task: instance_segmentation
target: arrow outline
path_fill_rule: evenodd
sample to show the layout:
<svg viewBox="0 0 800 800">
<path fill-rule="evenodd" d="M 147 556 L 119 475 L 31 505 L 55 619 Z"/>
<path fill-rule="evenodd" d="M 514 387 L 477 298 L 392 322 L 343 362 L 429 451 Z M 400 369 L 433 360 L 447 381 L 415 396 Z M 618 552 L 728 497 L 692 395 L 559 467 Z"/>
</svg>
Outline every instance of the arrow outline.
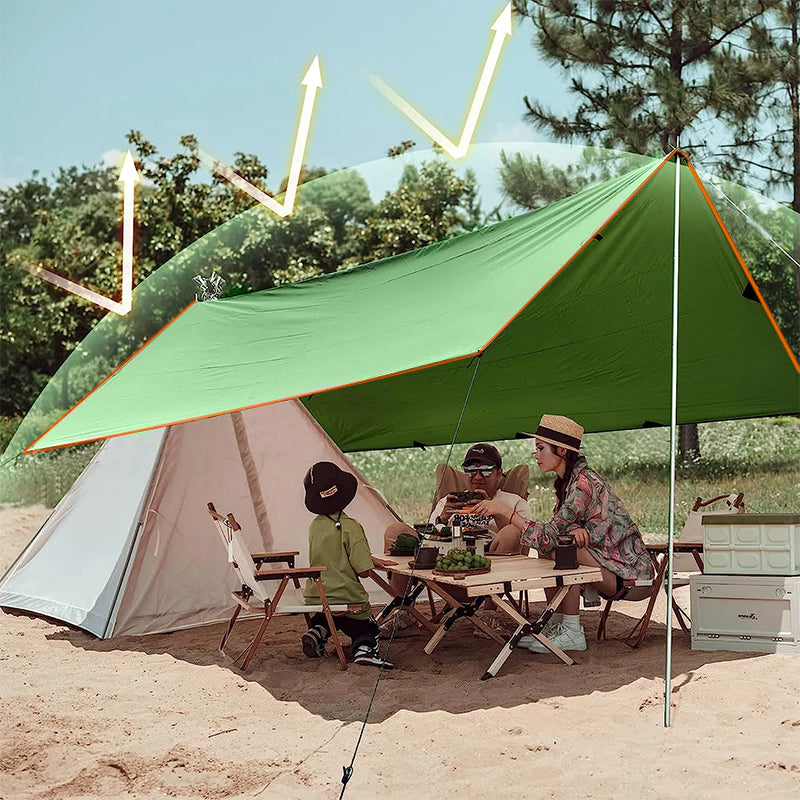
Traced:
<svg viewBox="0 0 800 800">
<path fill-rule="evenodd" d="M 488 93 L 489 87 L 498 63 L 506 38 L 512 36 L 511 17 L 511 5 L 509 1 L 490 27 L 495 32 L 487 55 L 457 144 L 446 135 L 377 75 L 370 76 L 371 81 L 378 90 L 383 95 L 437 144 L 456 160 L 466 156 Z"/>
<path fill-rule="evenodd" d="M 17 264 L 21 269 L 66 291 L 89 301 L 121 316 L 125 316 L 131 311 L 133 286 L 133 237 L 134 215 L 134 184 L 140 180 L 130 150 L 127 151 L 118 180 L 123 183 L 122 265 L 122 294 L 119 302 L 70 280 L 40 266 L 26 263 Z"/>
<path fill-rule="evenodd" d="M 320 71 L 319 56 L 316 54 L 300 83 L 306 87 L 304 94 L 293 147 L 286 189 L 284 193 L 284 199 L 281 204 L 271 196 L 248 181 L 237 173 L 228 165 L 214 157 L 201 148 L 198 148 L 198 157 L 209 169 L 223 177 L 281 218 L 289 216 L 293 210 L 310 131 L 312 117 L 317 93 L 323 86 Z"/>
</svg>

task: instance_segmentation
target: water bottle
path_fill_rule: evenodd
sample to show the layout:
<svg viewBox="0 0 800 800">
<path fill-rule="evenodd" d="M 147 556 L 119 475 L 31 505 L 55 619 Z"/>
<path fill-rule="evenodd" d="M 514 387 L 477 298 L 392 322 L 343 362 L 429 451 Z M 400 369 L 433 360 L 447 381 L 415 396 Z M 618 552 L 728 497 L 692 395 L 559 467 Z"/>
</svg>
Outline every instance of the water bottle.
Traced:
<svg viewBox="0 0 800 800">
<path fill-rule="evenodd" d="M 452 540 L 452 548 L 462 548 L 462 533 L 461 528 L 462 522 L 460 514 L 456 514 L 451 518 Z"/>
</svg>

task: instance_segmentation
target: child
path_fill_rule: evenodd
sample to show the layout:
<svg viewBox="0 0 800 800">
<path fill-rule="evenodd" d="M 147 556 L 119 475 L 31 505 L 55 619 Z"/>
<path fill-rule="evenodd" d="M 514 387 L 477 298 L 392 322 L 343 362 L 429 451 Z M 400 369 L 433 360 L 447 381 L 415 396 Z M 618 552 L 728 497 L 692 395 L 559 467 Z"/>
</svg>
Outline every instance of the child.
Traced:
<svg viewBox="0 0 800 800">
<path fill-rule="evenodd" d="M 310 512 L 318 514 L 309 527 L 309 564 L 328 567 L 321 577 L 325 593 L 330 604 L 361 605 L 361 611 L 333 616 L 335 627 L 351 638 L 354 663 L 392 669 L 393 665 L 380 657 L 377 642 L 379 630 L 371 612 L 368 595 L 358 577 L 367 577 L 374 564 L 362 525 L 343 512 L 353 499 L 357 490 L 357 479 L 331 462 L 318 462 L 310 468 L 304 479 L 305 505 Z M 309 630 L 301 637 L 303 652 L 307 657 L 316 658 L 324 655 L 324 650 L 330 631 L 324 613 L 318 612 L 311 618 Z M 320 600 L 315 583 L 308 580 L 304 590 L 306 604 L 318 604 Z"/>
</svg>

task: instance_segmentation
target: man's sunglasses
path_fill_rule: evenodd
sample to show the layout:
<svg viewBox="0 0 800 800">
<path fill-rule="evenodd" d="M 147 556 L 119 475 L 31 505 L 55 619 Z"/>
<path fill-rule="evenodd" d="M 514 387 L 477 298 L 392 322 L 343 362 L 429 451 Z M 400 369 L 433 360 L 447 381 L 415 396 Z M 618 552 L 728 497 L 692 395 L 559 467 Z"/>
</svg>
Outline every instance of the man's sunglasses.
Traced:
<svg viewBox="0 0 800 800">
<path fill-rule="evenodd" d="M 476 473 L 480 473 L 485 477 L 489 476 L 494 472 L 496 468 L 492 466 L 467 466 L 463 468 L 464 473 L 468 475 L 475 475 Z"/>
</svg>

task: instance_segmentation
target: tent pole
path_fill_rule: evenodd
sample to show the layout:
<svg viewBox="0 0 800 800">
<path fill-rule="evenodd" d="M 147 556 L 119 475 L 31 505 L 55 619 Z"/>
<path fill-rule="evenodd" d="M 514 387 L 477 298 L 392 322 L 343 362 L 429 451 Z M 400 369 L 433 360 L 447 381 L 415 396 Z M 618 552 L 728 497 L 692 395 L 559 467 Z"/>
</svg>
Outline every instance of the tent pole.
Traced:
<svg viewBox="0 0 800 800">
<path fill-rule="evenodd" d="M 664 726 L 669 727 L 671 723 L 671 682 L 672 660 L 672 616 L 674 521 L 675 503 L 676 463 L 678 334 L 679 239 L 680 201 L 680 155 L 676 154 L 674 229 L 672 313 L 672 345 L 671 390 L 670 445 L 670 477 L 668 529 L 666 626 L 665 689 Z"/>
</svg>

